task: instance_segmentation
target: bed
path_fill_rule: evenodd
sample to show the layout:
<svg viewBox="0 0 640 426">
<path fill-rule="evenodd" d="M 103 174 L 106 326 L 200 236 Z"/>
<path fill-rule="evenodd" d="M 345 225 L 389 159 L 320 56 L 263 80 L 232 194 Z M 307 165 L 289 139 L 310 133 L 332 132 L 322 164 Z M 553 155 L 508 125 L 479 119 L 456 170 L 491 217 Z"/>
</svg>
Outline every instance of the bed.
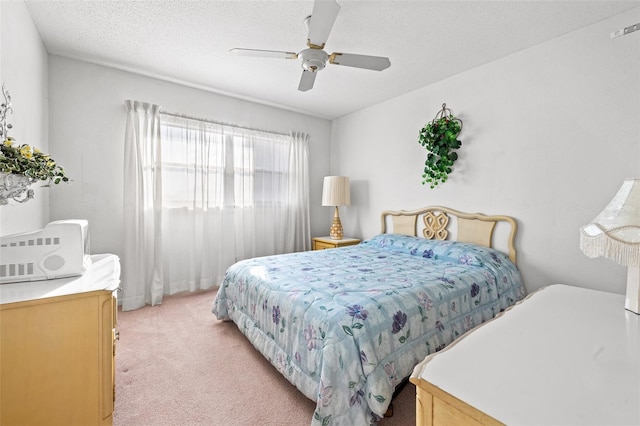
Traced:
<svg viewBox="0 0 640 426">
<path fill-rule="evenodd" d="M 470 329 L 488 320 L 523 298 L 526 292 L 516 265 L 515 239 L 517 226 L 512 217 L 463 213 L 446 207 L 435 206 L 411 211 L 386 211 L 382 213 L 380 234 L 357 245 L 334 249 L 270 256 L 239 261 L 229 268 L 214 300 L 212 311 L 220 320 L 232 320 L 262 354 L 292 383 L 305 395 L 317 403 L 311 424 L 363 425 L 376 423 L 389 407 L 395 388 L 411 375 L 413 368 L 429 354 L 440 350 Z"/>
</svg>

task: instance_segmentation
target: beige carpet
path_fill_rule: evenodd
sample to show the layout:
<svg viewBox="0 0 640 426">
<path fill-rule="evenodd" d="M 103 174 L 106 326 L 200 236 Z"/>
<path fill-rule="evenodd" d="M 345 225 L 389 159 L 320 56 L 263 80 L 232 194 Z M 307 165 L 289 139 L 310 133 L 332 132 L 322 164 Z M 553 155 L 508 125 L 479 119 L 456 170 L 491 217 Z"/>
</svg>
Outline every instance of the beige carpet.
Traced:
<svg viewBox="0 0 640 426">
<path fill-rule="evenodd" d="M 296 389 L 250 344 L 233 323 L 218 321 L 210 310 L 216 292 L 209 291 L 165 298 L 161 306 L 147 307 L 135 311 L 118 313 L 118 326 L 120 334 L 116 356 L 116 399 L 114 421 L 115 426 L 187 426 L 191 425 L 228 426 L 259 425 L 263 426 L 310 425 L 315 404 Z M 379 422 L 380 426 L 415 426 L 415 387 L 408 383 L 394 401 L 394 416 Z"/>
</svg>

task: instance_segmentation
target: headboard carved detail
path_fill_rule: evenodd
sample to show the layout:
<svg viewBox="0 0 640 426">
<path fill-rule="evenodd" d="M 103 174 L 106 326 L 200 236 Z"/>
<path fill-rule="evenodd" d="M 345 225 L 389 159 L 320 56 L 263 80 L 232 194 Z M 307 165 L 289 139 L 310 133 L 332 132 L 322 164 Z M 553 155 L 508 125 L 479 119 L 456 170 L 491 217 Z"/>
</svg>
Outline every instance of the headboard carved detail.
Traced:
<svg viewBox="0 0 640 426">
<path fill-rule="evenodd" d="M 449 222 L 449 217 L 446 213 L 442 212 L 435 212 L 429 211 L 424 214 L 423 219 L 425 225 L 425 229 L 423 230 L 423 234 L 426 239 L 446 240 L 448 236 L 447 226 Z"/>
</svg>

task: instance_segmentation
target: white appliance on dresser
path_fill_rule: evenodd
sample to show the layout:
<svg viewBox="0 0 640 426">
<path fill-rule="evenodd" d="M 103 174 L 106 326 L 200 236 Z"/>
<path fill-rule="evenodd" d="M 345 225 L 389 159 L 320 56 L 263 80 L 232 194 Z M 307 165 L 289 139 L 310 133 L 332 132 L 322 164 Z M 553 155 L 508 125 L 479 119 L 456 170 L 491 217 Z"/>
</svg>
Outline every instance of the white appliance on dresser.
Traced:
<svg viewBox="0 0 640 426">
<path fill-rule="evenodd" d="M 4 236 L 0 237 L 0 283 L 41 280 L 81 275 L 86 271 L 92 261 L 89 255 L 89 237 L 88 222 L 84 220 L 61 220 L 48 223 L 42 230 Z"/>
</svg>

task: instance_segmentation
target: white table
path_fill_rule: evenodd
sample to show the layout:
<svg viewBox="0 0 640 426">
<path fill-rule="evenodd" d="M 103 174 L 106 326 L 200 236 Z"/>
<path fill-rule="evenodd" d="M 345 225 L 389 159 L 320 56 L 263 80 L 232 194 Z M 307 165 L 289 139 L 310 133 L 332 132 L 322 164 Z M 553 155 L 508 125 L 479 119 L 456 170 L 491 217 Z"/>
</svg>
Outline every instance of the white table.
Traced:
<svg viewBox="0 0 640 426">
<path fill-rule="evenodd" d="M 640 425 L 640 316 L 624 309 L 624 296 L 565 285 L 554 285 L 539 290 L 497 318 L 473 330 L 441 352 L 428 357 L 415 368 L 411 380 L 417 387 L 417 419 L 419 425 L 463 424 L 554 425 Z"/>
</svg>

